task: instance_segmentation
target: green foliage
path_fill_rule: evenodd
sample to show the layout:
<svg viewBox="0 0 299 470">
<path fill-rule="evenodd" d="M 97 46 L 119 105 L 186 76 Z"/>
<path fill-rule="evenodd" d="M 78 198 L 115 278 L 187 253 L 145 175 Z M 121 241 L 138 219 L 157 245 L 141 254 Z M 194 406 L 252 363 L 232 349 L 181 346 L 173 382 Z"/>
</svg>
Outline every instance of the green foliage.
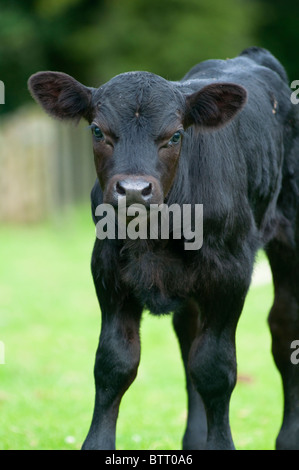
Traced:
<svg viewBox="0 0 299 470">
<path fill-rule="evenodd" d="M 48 69 L 65 71 L 78 77 L 83 80 L 87 78 L 90 71 L 83 55 L 73 55 L 71 39 L 73 33 L 79 31 L 86 24 L 91 21 L 94 9 L 92 0 L 69 0 L 45 2 L 44 0 L 29 0 L 22 2 L 15 0 L 8 2 L 1 0 L 0 29 L 0 79 L 5 83 L 5 106 L 0 107 L 0 113 L 12 111 L 23 103 L 31 99 L 27 89 L 27 81 L 30 75 L 40 70 Z M 101 2 L 97 2 L 98 9 Z"/>
<path fill-rule="evenodd" d="M 30 74 L 43 69 L 60 70 L 75 76 L 78 80 L 96 86 L 118 73 L 134 69 L 150 70 L 171 79 L 179 79 L 192 66 L 203 59 L 231 57 L 239 53 L 241 49 L 254 43 L 253 28 L 256 19 L 257 9 L 254 3 L 241 0 L 216 0 L 212 2 L 204 0 L 102 0 L 95 2 L 91 0 L 41 0 L 21 2 L 16 0 L 9 2 L 2 1 L 0 19 L 0 78 L 6 84 L 6 105 L 1 107 L 0 112 L 13 110 L 25 101 L 30 99 L 26 84 Z"/>
<path fill-rule="evenodd" d="M 35 26 L 34 20 L 28 15 L 23 13 L 22 8 L 10 3 L 1 6 L 0 23 L 0 78 L 5 84 L 6 89 L 5 91 L 6 105 L 1 107 L 0 112 L 8 111 L 15 108 L 24 101 L 26 94 L 26 78 L 32 69 L 39 63 L 44 67 L 43 55 Z"/>
<path fill-rule="evenodd" d="M 299 37 L 298 16 L 299 6 L 297 1 L 291 0 L 259 0 L 261 13 L 258 27 L 256 29 L 256 35 L 258 39 L 259 45 L 269 49 L 282 62 L 286 69 L 289 76 L 290 82 L 299 78 L 299 64 L 297 59 L 299 47 Z"/>
<path fill-rule="evenodd" d="M 298 66 L 294 58 L 299 45 L 299 36 L 297 24 L 296 7 L 293 0 L 225 0 L 215 0 L 211 2 L 207 0 L 100 0 L 29 0 L 25 2 L 0 0 L 0 78 L 6 85 L 6 105 L 0 108 L 0 113 L 11 111 L 30 98 L 27 88 L 27 78 L 34 72 L 45 69 L 59 70 L 71 74 L 84 83 L 97 86 L 119 73 L 130 70 L 150 70 L 169 79 L 180 79 L 190 67 L 200 61 L 211 58 L 224 58 L 236 56 L 243 48 L 256 44 L 270 49 L 285 65 L 292 79 L 298 78 Z"/>
<path fill-rule="evenodd" d="M 98 77 L 102 77 L 106 80 L 117 73 L 129 70 L 151 70 L 170 79 L 177 79 L 184 75 L 190 67 L 205 59 L 212 58 L 224 58 L 238 54 L 242 48 L 252 43 L 251 24 L 254 20 L 255 10 L 248 4 L 235 0 L 206 2 L 206 0 L 187 0 L 183 2 L 179 0 L 140 0 L 112 0 L 107 3 L 103 21 L 100 26 L 90 27 L 87 32 L 91 37 L 98 37 L 96 42 L 91 41 L 89 52 L 94 58 L 98 56 L 103 59 L 94 63 L 94 71 Z M 84 44 L 81 35 L 75 49 L 82 50 Z"/>
</svg>

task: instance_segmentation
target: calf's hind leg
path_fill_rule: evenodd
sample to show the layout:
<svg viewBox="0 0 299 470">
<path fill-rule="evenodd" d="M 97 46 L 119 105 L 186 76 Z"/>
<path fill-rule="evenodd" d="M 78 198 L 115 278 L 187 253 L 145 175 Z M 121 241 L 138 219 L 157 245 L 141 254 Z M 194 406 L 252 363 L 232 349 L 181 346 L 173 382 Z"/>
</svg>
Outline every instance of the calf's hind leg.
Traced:
<svg viewBox="0 0 299 470">
<path fill-rule="evenodd" d="M 298 250 L 277 240 L 273 240 L 269 244 L 266 250 L 272 270 L 275 293 L 274 303 L 270 312 L 268 320 L 272 336 L 272 352 L 277 367 L 281 375 L 283 385 L 284 397 L 284 409 L 282 425 L 276 441 L 276 449 L 299 450 L 299 365 L 293 364 L 291 360 L 291 355 L 293 351 L 290 346 L 292 342 L 299 339 L 299 255 Z"/>
</svg>

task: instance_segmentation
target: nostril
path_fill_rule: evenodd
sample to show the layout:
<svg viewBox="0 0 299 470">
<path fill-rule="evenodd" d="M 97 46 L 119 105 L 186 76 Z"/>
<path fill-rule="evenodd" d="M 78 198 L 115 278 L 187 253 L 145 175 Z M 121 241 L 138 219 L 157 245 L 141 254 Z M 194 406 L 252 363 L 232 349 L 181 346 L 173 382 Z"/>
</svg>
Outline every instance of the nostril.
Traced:
<svg viewBox="0 0 299 470">
<path fill-rule="evenodd" d="M 116 184 L 116 192 L 121 195 L 126 195 L 126 191 L 124 187 L 123 187 L 119 181 Z"/>
<path fill-rule="evenodd" d="M 141 192 L 142 196 L 149 196 L 152 192 L 152 184 L 150 183 L 144 188 L 143 188 Z"/>
</svg>

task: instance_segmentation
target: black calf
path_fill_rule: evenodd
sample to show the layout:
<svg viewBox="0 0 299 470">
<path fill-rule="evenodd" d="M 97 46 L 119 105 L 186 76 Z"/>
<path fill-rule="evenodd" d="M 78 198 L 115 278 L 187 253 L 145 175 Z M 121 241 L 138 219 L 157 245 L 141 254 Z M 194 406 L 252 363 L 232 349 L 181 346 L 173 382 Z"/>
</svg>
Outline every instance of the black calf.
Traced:
<svg viewBox="0 0 299 470">
<path fill-rule="evenodd" d="M 65 74 L 54 72 L 40 72 L 30 78 L 29 87 L 33 95 L 50 115 L 63 119 L 88 119 L 92 130 L 95 162 L 98 178 L 92 191 L 92 207 L 95 224 L 103 220 L 95 208 L 104 203 L 111 204 L 117 213 L 117 203 L 127 197 L 126 205 L 139 203 L 150 213 L 151 206 L 163 203 L 181 208 L 203 204 L 203 246 L 196 250 L 186 247 L 186 231 L 175 232 L 171 226 L 166 237 L 162 237 L 162 224 L 158 226 L 159 238 L 133 239 L 123 237 L 96 239 L 92 259 L 92 272 L 102 314 L 102 328 L 94 370 L 96 389 L 95 406 L 91 427 L 83 447 L 87 449 L 114 449 L 116 422 L 121 398 L 136 376 L 140 357 L 139 325 L 144 306 L 155 314 L 174 312 L 173 321 L 180 345 L 186 374 L 188 397 L 188 421 L 183 443 L 185 449 L 234 449 L 229 422 L 229 403 L 236 381 L 235 332 L 249 286 L 256 252 L 265 246 L 272 268 L 275 288 L 275 300 L 269 319 L 273 340 L 273 354 L 284 384 L 285 400 L 284 420 L 277 442 L 277 448 L 299 449 L 299 368 L 290 362 L 290 343 L 299 337 L 299 270 L 298 247 L 299 122 L 297 108 L 293 105 L 284 69 L 268 51 L 252 47 L 233 60 L 211 60 L 196 65 L 180 82 L 171 82 L 148 72 L 135 72 L 119 75 L 97 89 L 87 88 Z M 128 227 L 132 217 L 126 217 Z"/>
</svg>

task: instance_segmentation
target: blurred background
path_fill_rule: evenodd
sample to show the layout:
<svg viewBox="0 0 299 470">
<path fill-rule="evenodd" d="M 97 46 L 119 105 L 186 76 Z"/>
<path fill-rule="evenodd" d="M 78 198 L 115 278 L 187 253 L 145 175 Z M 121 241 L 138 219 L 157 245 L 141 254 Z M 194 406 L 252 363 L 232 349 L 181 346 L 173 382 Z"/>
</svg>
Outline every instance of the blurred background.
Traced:
<svg viewBox="0 0 299 470">
<path fill-rule="evenodd" d="M 1 174 L 0 179 L 0 221 L 13 220 L 28 222 L 42 219 L 61 209 L 64 205 L 88 198 L 90 185 L 94 178 L 93 162 L 90 151 L 88 132 L 81 127 L 75 131 L 71 128 L 49 120 L 34 104 L 27 90 L 27 81 L 30 75 L 40 70 L 54 70 L 66 72 L 87 85 L 97 87 L 118 73 L 133 70 L 149 70 L 171 80 L 180 79 L 194 64 L 205 59 L 233 57 L 250 45 L 258 45 L 270 49 L 284 65 L 291 80 L 299 78 L 299 66 L 296 58 L 299 47 L 298 6 L 295 0 L 216 0 L 212 2 L 205 0 L 78 0 L 0 0 L 0 79 L 5 83 L 5 105 L 0 105 Z"/>
<path fill-rule="evenodd" d="M 53 70 L 66 72 L 88 86 L 97 87 L 115 75 L 129 70 L 148 70 L 171 80 L 180 79 L 195 63 L 212 58 L 227 59 L 235 56 L 251 44 L 267 48 L 284 64 L 291 81 L 299 78 L 299 4 L 294 0 L 161 0 L 0 0 L 0 80 L 5 84 L 5 103 L 0 106 L 0 339 L 5 346 L 5 364 L 0 365 L 0 414 L 5 424 L 0 431 L 0 448 L 79 448 L 89 424 L 93 399 L 92 366 L 99 328 L 99 314 L 89 270 L 89 261 L 94 235 L 89 206 L 89 193 L 95 179 L 90 136 L 85 123 L 75 126 L 54 121 L 43 113 L 33 101 L 27 90 L 27 81 L 30 75 L 40 70 Z M 266 393 L 252 362 L 245 359 L 256 357 L 259 362 L 261 348 L 265 348 L 271 368 L 269 337 L 266 328 L 266 316 L 272 301 L 271 279 L 265 258 L 261 257 L 255 289 L 251 302 L 256 316 L 246 326 L 242 340 L 244 363 L 240 375 L 241 393 L 254 394 L 253 387 L 257 383 L 257 398 Z M 258 398 L 248 407 L 236 407 L 236 421 L 245 420 L 244 429 L 239 429 L 239 443 L 244 448 L 271 448 L 281 419 L 281 401 L 279 378 L 271 375 L 268 380 L 275 407 L 268 396 L 256 411 Z M 121 446 L 128 448 L 172 448 L 179 445 L 179 434 L 161 441 L 151 437 L 143 442 L 140 434 L 122 424 Z M 160 353 L 155 322 L 152 336 L 147 339 L 150 349 L 154 341 L 159 365 L 162 357 L 172 358 L 172 349 L 165 351 L 165 338 L 162 334 Z M 168 403 L 165 408 L 171 417 L 171 429 L 183 427 L 185 400 L 182 396 L 182 410 L 177 416 Z M 129 412 L 130 422 L 150 420 L 132 406 L 141 399 L 137 392 Z M 256 322 L 262 319 L 264 330 L 257 349 Z M 177 372 L 178 352 L 172 369 L 177 383 L 183 383 L 181 371 Z M 145 370 L 141 369 L 141 386 L 151 382 Z M 261 362 L 260 377 L 267 377 L 268 366 Z M 38 417 L 42 415 L 52 431 L 46 432 Z M 162 388 L 164 371 L 160 371 L 157 389 Z M 83 427 L 78 430 L 74 416 L 79 416 Z M 248 432 L 253 414 L 259 419 Z M 151 407 L 158 405 L 151 394 Z"/>
</svg>

